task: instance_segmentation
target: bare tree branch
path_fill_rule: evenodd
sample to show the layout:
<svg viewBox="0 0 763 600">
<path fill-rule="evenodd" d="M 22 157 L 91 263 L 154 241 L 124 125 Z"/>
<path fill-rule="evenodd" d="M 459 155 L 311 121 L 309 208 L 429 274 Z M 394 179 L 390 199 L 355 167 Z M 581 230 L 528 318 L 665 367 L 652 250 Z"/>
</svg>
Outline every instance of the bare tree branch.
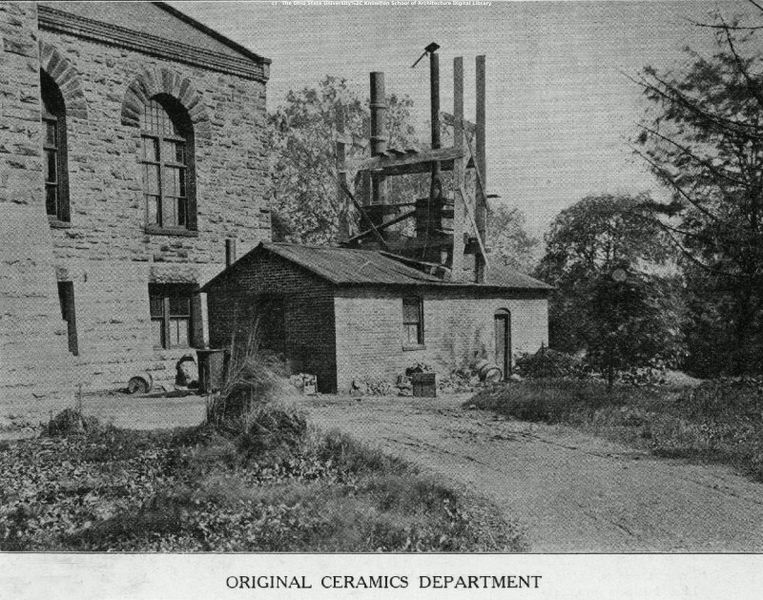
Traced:
<svg viewBox="0 0 763 600">
<path fill-rule="evenodd" d="M 714 167 L 708 159 L 704 159 L 698 156 L 685 146 L 651 128 L 641 124 L 637 124 L 642 129 L 679 149 L 684 154 L 689 157 L 695 162 L 708 170 L 718 178 L 724 179 L 730 183 L 741 186 L 745 185 L 744 181 L 737 179 Z"/>
<path fill-rule="evenodd" d="M 670 84 L 653 73 L 648 74 L 668 91 L 666 92 L 643 77 L 637 79 L 623 72 L 620 73 L 632 82 L 641 87 L 646 91 L 650 91 L 657 94 L 667 101 L 673 103 L 677 103 L 701 117 L 709 121 L 716 122 L 719 126 L 735 130 L 735 133 L 743 135 L 750 135 L 749 130 L 751 129 L 763 138 L 763 128 L 758 124 L 751 124 L 747 122 L 734 120 L 708 111 L 703 109 L 692 99 L 683 94 Z"/>
</svg>

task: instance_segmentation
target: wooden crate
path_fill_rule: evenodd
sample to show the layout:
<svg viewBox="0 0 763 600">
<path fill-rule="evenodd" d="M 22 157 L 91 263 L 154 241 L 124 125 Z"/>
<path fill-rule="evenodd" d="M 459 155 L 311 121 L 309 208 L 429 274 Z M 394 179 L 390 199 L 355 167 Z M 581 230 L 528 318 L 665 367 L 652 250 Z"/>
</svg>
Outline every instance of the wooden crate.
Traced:
<svg viewBox="0 0 763 600">
<path fill-rule="evenodd" d="M 416 373 L 411 376 L 411 380 L 413 388 L 413 397 L 437 397 L 436 374 L 434 373 Z"/>
</svg>

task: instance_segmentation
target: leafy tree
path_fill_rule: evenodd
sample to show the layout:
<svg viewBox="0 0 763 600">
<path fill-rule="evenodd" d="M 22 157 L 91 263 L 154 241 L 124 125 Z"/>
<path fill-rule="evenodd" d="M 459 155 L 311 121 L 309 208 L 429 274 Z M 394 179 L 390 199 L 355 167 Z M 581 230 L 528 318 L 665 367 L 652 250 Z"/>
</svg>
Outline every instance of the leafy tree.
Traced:
<svg viewBox="0 0 763 600">
<path fill-rule="evenodd" d="M 315 88 L 306 88 L 288 93 L 284 104 L 269 116 L 268 142 L 271 152 L 269 197 L 274 214 L 273 221 L 274 238 L 304 243 L 330 244 L 337 241 L 340 221 L 348 216 L 346 198 L 339 200 L 337 194 L 336 149 L 336 107 L 339 102 L 345 107 L 345 137 L 353 141 L 345 147 L 348 162 L 368 155 L 367 141 L 370 125 L 368 100 L 363 101 L 344 79 L 328 76 Z M 387 127 L 390 146 L 416 147 L 417 139 L 411 121 L 412 99 L 390 95 L 387 99 Z M 405 178 L 394 178 L 389 181 L 389 194 L 391 198 L 404 192 L 411 193 L 411 183 Z M 351 186 L 354 174 L 348 172 L 348 181 Z"/>
<path fill-rule="evenodd" d="M 643 366 L 657 360 L 672 361 L 680 355 L 680 303 L 677 298 L 677 283 L 674 277 L 658 275 L 670 268 L 671 250 L 660 227 L 651 216 L 650 199 L 647 195 L 627 196 L 602 195 L 587 197 L 561 212 L 556 218 L 546 236 L 546 251 L 535 274 L 555 286 L 550 305 L 550 341 L 552 347 L 568 352 L 585 351 L 591 363 L 613 376 L 615 371 L 634 366 Z"/>
<path fill-rule="evenodd" d="M 590 281 L 590 294 L 589 317 L 593 326 L 587 350 L 587 362 L 605 374 L 611 388 L 616 373 L 632 367 L 669 365 L 674 364 L 684 356 L 682 325 L 684 308 L 677 278 L 665 277 L 637 270 L 625 263 L 610 274 L 601 272 Z"/>
<path fill-rule="evenodd" d="M 527 233 L 525 229 L 526 218 L 523 212 L 515 207 L 507 207 L 504 203 L 496 206 L 490 206 L 487 221 L 487 244 L 491 249 L 491 259 L 521 272 L 528 273 L 532 271 L 536 261 L 535 251 L 539 244 L 538 240 Z"/>
<path fill-rule="evenodd" d="M 716 35 L 717 51 L 707 58 L 687 49 L 688 63 L 681 71 L 661 73 L 647 66 L 639 80 L 648 103 L 635 146 L 659 180 L 673 193 L 670 205 L 658 207 L 666 216 L 659 223 L 682 253 L 692 315 L 690 328 L 691 361 L 696 371 L 706 374 L 728 371 L 738 373 L 763 370 L 763 57 L 759 35 L 763 20 L 763 6 L 751 1 L 762 22 L 748 25 L 739 22 L 727 23 L 719 13 L 712 23 L 702 24 Z"/>
</svg>

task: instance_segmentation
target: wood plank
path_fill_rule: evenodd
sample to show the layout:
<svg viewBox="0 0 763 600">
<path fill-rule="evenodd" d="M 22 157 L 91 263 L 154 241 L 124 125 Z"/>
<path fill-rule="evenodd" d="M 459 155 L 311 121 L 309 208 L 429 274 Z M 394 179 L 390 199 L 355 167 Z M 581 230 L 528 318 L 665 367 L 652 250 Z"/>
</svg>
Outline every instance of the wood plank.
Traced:
<svg viewBox="0 0 763 600">
<path fill-rule="evenodd" d="M 432 162 L 441 161 L 451 161 L 454 159 L 463 157 L 463 150 L 452 147 L 424 150 L 414 154 L 407 154 L 399 156 L 377 156 L 365 159 L 356 165 L 357 171 L 384 171 L 385 173 L 392 170 L 417 165 L 426 165 L 425 170 L 430 170 L 430 166 Z"/>
<path fill-rule="evenodd" d="M 466 124 L 464 118 L 464 70 L 462 57 L 455 57 L 453 63 L 454 99 L 454 115 L 449 115 L 452 119 L 454 134 L 454 147 L 464 150 L 464 128 Z M 453 198 L 452 223 L 453 241 L 451 265 L 452 272 L 459 279 L 463 277 L 464 251 L 462 242 L 466 228 L 464 198 Z M 463 188 L 465 184 L 465 158 L 454 159 L 453 178 L 456 187 Z"/>
<path fill-rule="evenodd" d="M 412 217 L 415 216 L 415 211 L 410 211 L 401 215 L 383 223 L 375 227 L 376 230 L 379 231 L 384 229 L 392 225 Z M 347 243 L 351 243 L 358 240 L 363 238 L 372 233 L 374 233 L 374 229 L 370 229 L 358 234 L 347 241 Z"/>
<path fill-rule="evenodd" d="M 482 184 L 482 202 L 478 201 L 480 197 L 478 193 L 475 205 L 475 220 L 478 228 L 480 245 L 483 255 L 475 257 L 475 263 L 478 283 L 482 283 L 485 278 L 485 269 L 487 262 L 482 243 L 482 237 L 486 235 L 486 199 L 484 198 L 487 182 L 486 143 L 486 60 L 485 55 L 478 55 L 476 59 L 476 121 L 477 125 L 476 138 L 476 156 L 475 160 L 477 172 Z"/>
<path fill-rule="evenodd" d="M 367 214 L 363 207 L 357 201 L 346 185 L 344 185 L 342 189 L 346 195 L 350 198 L 355 207 L 360 213 L 365 220 L 371 227 L 375 237 L 382 246 L 388 249 L 388 245 L 377 229 L 374 225 L 373 222 Z"/>
<path fill-rule="evenodd" d="M 479 244 L 480 249 L 486 268 L 488 265 L 486 249 L 483 242 L 482 238 L 477 228 L 477 224 L 469 206 L 467 199 L 466 193 L 463 186 L 459 186 L 459 191 L 463 199 L 464 206 L 466 207 L 467 214 L 475 231 L 477 240 Z"/>
</svg>

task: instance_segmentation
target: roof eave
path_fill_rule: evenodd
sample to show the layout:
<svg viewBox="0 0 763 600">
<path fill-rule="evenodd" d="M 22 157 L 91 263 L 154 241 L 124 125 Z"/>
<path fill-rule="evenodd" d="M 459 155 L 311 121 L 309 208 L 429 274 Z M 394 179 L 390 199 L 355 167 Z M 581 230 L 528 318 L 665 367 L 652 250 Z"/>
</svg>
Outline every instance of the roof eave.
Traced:
<svg viewBox="0 0 763 600">
<path fill-rule="evenodd" d="M 239 53 L 260 64 L 271 65 L 272 59 L 260 55 L 250 50 L 213 29 L 207 26 L 169 5 L 165 2 L 155 1 L 151 3 L 165 11 L 209 36 Z"/>
</svg>

